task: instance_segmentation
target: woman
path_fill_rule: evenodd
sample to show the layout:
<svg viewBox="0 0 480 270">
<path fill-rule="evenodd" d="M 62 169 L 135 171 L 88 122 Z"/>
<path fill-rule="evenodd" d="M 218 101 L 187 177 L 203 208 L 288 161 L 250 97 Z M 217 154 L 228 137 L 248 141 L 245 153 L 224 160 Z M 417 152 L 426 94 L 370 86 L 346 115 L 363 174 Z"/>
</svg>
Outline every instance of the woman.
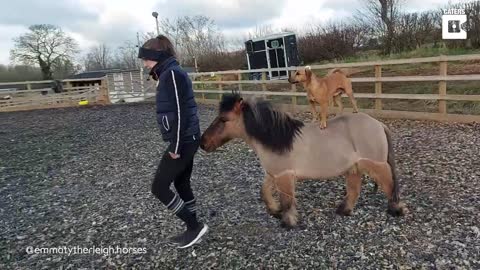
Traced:
<svg viewBox="0 0 480 270">
<path fill-rule="evenodd" d="M 150 74 L 154 80 L 159 80 L 156 95 L 156 114 L 163 140 L 170 143 L 163 156 L 157 169 L 152 186 L 152 192 L 162 203 L 185 223 L 187 228 L 185 232 L 170 239 L 179 244 L 179 248 L 186 248 L 196 243 L 208 231 L 208 226 L 201 223 L 196 219 L 195 200 L 190 184 L 190 180 L 194 158 L 199 146 L 200 133 L 199 120 L 197 114 L 197 105 L 194 98 L 192 83 L 187 74 L 180 66 L 175 57 L 175 51 L 172 44 L 167 37 L 160 35 L 149 40 L 139 49 L 138 57 L 142 59 L 145 67 L 151 69 Z M 177 193 L 172 192 L 170 186 L 173 181 Z"/>
</svg>

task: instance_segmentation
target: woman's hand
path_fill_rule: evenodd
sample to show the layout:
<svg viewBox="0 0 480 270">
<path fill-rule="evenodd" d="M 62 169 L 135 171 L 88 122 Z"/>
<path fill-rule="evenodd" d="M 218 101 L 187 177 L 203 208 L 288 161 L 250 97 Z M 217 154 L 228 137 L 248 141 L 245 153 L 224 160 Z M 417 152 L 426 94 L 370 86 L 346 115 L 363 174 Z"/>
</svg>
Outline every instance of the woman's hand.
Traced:
<svg viewBox="0 0 480 270">
<path fill-rule="evenodd" d="M 171 152 L 169 152 L 170 155 L 172 159 L 176 159 L 180 158 L 180 155 L 179 154 L 175 154 Z"/>
</svg>

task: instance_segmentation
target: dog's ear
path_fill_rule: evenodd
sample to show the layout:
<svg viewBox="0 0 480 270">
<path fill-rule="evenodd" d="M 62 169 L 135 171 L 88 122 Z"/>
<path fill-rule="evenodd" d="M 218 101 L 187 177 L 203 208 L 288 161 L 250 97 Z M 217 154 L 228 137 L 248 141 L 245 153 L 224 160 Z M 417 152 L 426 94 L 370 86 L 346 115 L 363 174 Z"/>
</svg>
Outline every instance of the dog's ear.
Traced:
<svg viewBox="0 0 480 270">
<path fill-rule="evenodd" d="M 312 72 L 310 66 L 307 66 L 305 69 L 305 73 L 307 80 L 310 80 L 311 78 Z"/>
</svg>

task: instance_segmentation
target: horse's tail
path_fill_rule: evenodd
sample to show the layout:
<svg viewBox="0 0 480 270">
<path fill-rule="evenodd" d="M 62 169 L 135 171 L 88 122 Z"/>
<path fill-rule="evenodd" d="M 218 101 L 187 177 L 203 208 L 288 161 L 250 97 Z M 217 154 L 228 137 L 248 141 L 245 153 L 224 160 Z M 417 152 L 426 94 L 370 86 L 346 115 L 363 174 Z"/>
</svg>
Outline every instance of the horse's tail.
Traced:
<svg viewBox="0 0 480 270">
<path fill-rule="evenodd" d="M 387 163 L 389 164 L 391 171 L 393 183 L 392 200 L 393 203 L 395 204 L 399 203 L 400 199 L 400 194 L 398 176 L 396 172 L 395 155 L 390 130 L 384 125 L 383 125 L 387 140 L 388 148 L 388 152 Z"/>
</svg>

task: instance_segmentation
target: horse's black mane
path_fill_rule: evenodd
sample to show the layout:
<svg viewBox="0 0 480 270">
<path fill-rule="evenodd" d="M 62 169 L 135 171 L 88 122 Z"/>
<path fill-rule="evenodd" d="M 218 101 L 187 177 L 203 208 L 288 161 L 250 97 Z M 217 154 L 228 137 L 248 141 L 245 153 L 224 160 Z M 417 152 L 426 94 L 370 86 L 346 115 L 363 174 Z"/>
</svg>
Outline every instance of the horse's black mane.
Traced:
<svg viewBox="0 0 480 270">
<path fill-rule="evenodd" d="M 291 117 L 285 113 L 274 109 L 268 101 L 260 100 L 262 101 L 250 102 L 244 101 L 243 112 L 244 123 L 247 134 L 258 141 L 263 145 L 274 152 L 281 154 L 291 150 L 293 145 L 294 140 L 297 135 L 301 134 L 301 129 L 304 125 L 304 123 Z M 238 94 L 230 94 L 228 95 L 224 95 L 220 104 L 220 112 L 226 112 L 231 111 L 236 103 L 243 98 Z"/>
</svg>

